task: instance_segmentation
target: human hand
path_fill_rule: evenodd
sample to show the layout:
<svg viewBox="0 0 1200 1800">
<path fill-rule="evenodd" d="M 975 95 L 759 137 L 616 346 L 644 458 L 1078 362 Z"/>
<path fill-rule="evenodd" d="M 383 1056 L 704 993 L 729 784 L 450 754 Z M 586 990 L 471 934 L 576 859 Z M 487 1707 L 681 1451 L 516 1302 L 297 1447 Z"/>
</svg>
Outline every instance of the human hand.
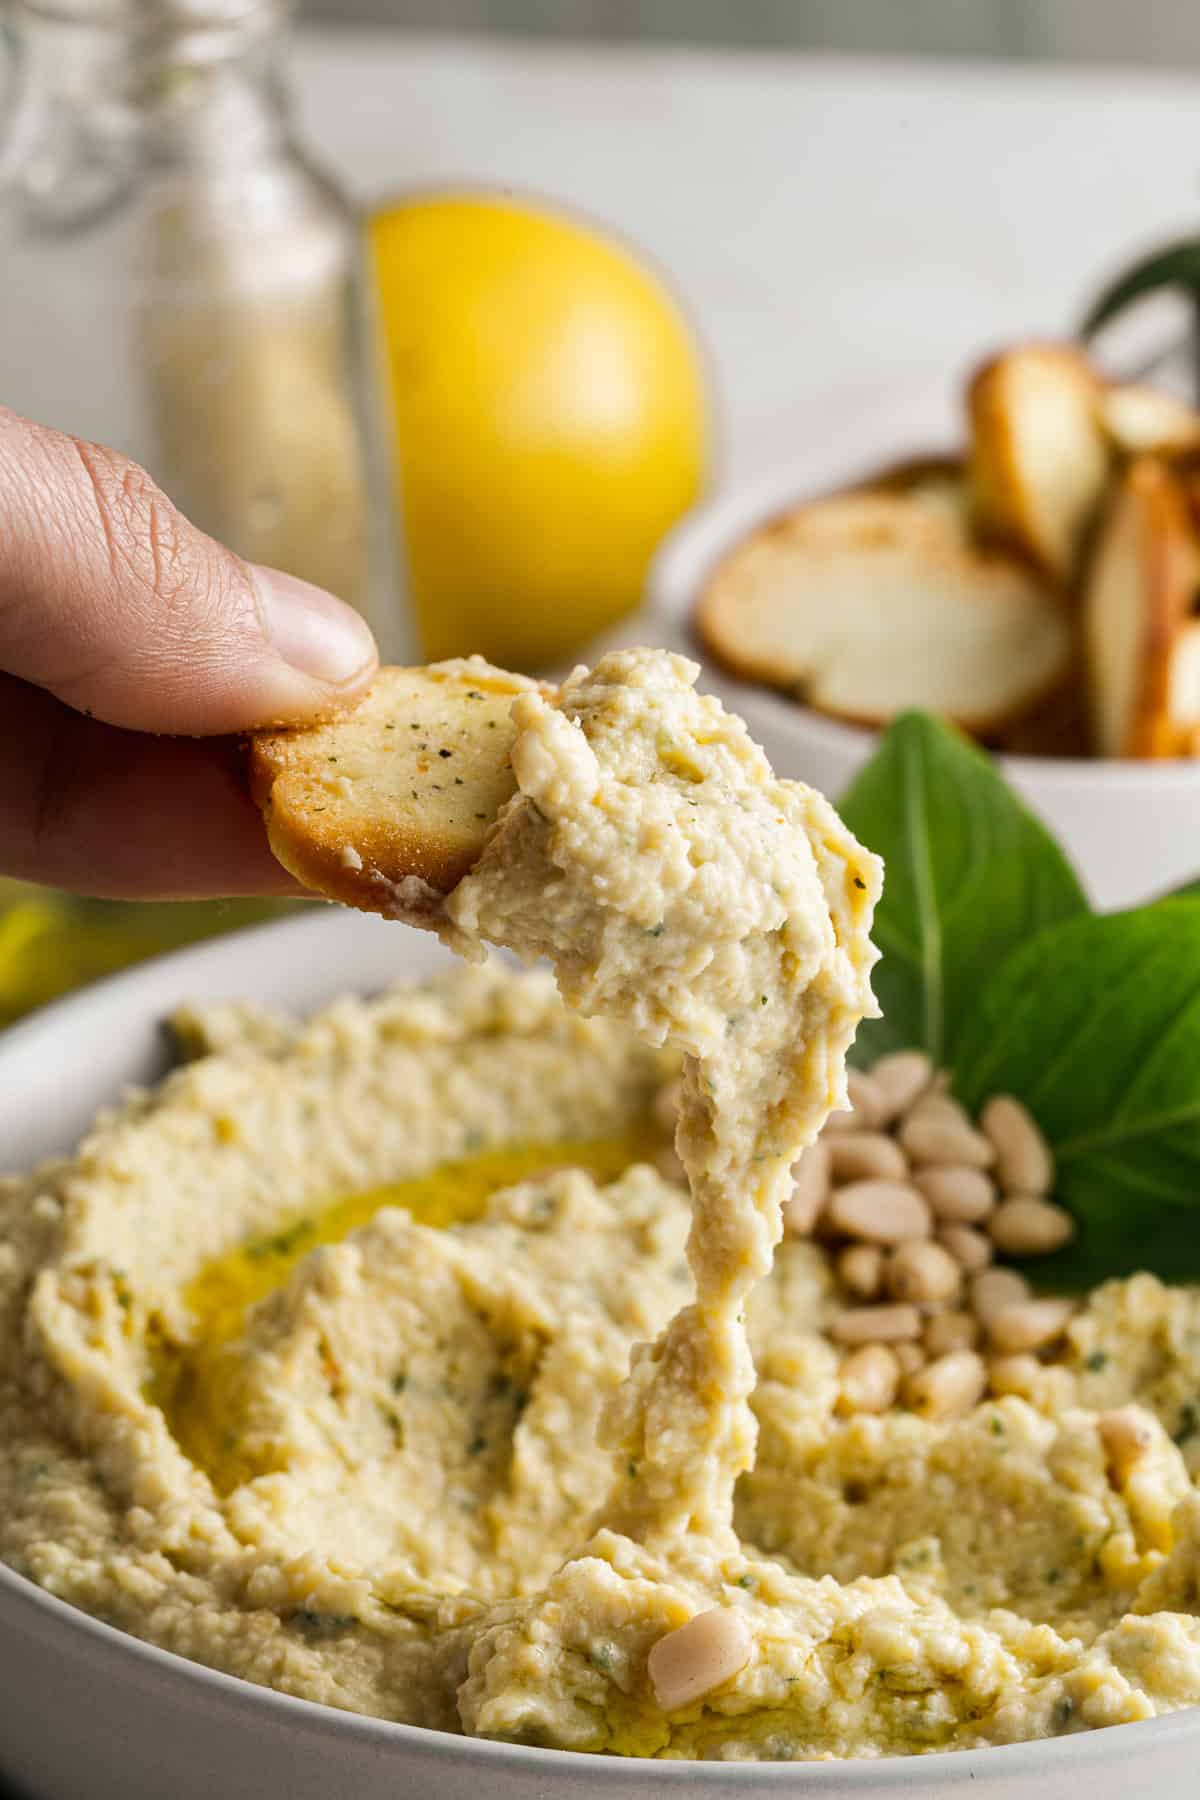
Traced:
<svg viewBox="0 0 1200 1800">
<path fill-rule="evenodd" d="M 241 783 L 235 734 L 267 723 L 308 720 L 353 697 L 369 681 L 378 660 L 369 628 L 357 614 L 334 597 L 293 577 L 249 565 L 192 527 L 141 469 L 116 453 L 28 423 L 0 406 L 0 872 L 107 898 L 175 898 L 299 892 L 268 850 L 262 820 Z"/>
</svg>

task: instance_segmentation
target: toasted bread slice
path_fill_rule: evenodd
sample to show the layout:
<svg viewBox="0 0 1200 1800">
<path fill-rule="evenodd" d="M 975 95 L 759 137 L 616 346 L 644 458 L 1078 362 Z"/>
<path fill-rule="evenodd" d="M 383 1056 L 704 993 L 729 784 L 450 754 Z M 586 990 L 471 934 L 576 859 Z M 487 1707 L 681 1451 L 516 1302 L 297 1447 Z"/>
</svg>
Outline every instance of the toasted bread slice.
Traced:
<svg viewBox="0 0 1200 1800">
<path fill-rule="evenodd" d="M 1200 555 L 1183 488 L 1166 462 L 1146 456 L 1130 464 L 1113 495 L 1098 537 L 1084 591 L 1083 626 L 1093 745 L 1097 754 L 1114 757 L 1168 758 L 1192 754 L 1200 728 L 1200 629 L 1191 612 L 1200 573 Z"/>
<path fill-rule="evenodd" d="M 852 494 L 878 494 L 903 496 L 919 502 L 923 510 L 934 514 L 964 542 L 969 540 L 971 525 L 965 458 L 950 454 L 928 454 L 907 458 L 878 468 L 825 498 L 835 498 Z"/>
<path fill-rule="evenodd" d="M 1200 756 L 1200 619 L 1190 616 L 1177 634 L 1170 660 L 1168 676 L 1168 710 L 1172 725 L 1175 756 L 1190 757 Z"/>
<path fill-rule="evenodd" d="M 890 463 L 821 498 L 830 501 L 853 496 L 872 495 L 899 498 L 914 504 L 919 510 L 912 515 L 914 526 L 918 520 L 938 526 L 943 540 L 952 540 L 964 549 L 976 547 L 969 480 L 965 456 L 944 454 L 917 456 Z"/>
<path fill-rule="evenodd" d="M 1112 454 L 1099 419 L 1100 380 L 1083 354 L 1069 345 L 1030 344 L 1005 352 L 984 365 L 972 378 L 967 397 L 971 441 L 969 463 L 974 519 L 982 540 L 1027 554 L 1040 569 L 1065 587 L 1075 582 L 1081 548 L 1106 486 Z"/>
<path fill-rule="evenodd" d="M 1072 664 L 1072 625 L 1061 599 L 1026 564 L 975 549 L 965 534 L 965 500 L 950 506 L 943 485 L 933 506 L 912 493 L 857 491 L 797 507 L 745 538 L 712 572 L 700 596 L 694 626 L 708 651 L 738 676 L 786 690 L 820 711 L 875 727 L 910 706 L 938 711 L 988 742 L 1000 742 L 1069 678 Z"/>
<path fill-rule="evenodd" d="M 1142 383 L 1115 383 L 1101 391 L 1098 402 L 1101 427 L 1118 453 L 1129 457 L 1150 453 L 1173 454 L 1200 447 L 1200 415 L 1184 402 L 1163 391 Z"/>
<path fill-rule="evenodd" d="M 488 827 L 516 787 L 509 760 L 514 735 L 509 716 L 514 696 L 538 684 L 471 658 L 421 668 L 382 668 L 367 693 L 351 710 L 326 722 L 299 728 L 255 732 L 249 742 L 248 761 L 251 790 L 264 815 L 271 847 L 279 861 L 308 888 L 351 906 L 423 924 L 432 924 L 442 898 L 478 859 Z"/>
</svg>

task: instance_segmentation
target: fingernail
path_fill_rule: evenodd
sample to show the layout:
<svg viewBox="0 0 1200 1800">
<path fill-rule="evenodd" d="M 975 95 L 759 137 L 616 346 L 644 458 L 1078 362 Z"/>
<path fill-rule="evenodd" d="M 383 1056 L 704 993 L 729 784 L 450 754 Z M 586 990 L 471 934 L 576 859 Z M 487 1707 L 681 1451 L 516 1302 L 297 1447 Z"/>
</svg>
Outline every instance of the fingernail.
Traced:
<svg viewBox="0 0 1200 1800">
<path fill-rule="evenodd" d="M 370 628 L 357 612 L 326 591 L 289 574 L 260 565 L 251 565 L 266 635 L 281 658 L 306 676 L 335 686 L 345 684 L 375 661 L 376 649 Z"/>
</svg>

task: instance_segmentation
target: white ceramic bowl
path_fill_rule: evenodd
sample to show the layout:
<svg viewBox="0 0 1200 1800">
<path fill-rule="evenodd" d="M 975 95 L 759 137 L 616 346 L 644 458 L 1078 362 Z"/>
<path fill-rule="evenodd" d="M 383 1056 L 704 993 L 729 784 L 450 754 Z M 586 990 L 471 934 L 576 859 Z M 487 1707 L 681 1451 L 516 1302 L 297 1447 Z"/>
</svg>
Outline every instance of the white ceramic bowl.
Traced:
<svg viewBox="0 0 1200 1800">
<path fill-rule="evenodd" d="M 1193 1800 L 1200 1753 L 1200 1711 L 1047 1742 L 921 1758 L 843 1764 L 767 1765 L 640 1763 L 477 1742 L 326 1709 L 215 1673 L 133 1639 L 72 1609 L 0 1565 L 0 1775 L 30 1800 L 655 1800 L 695 1793 L 711 1800 L 806 1796 L 828 1800 L 905 1800 L 917 1795 L 969 1800 L 1125 1800 L 1134 1789 L 1153 1792 L 1158 1800 Z M 246 997 L 305 1011 L 343 990 L 372 991 L 399 977 L 426 975 L 446 959 L 437 945 L 416 932 L 332 910 L 239 934 L 148 964 L 58 1004 L 0 1037 L 0 1169 L 70 1148 L 98 1106 L 115 1099 L 124 1085 L 155 1080 L 165 1063 L 161 1019 L 183 1001 Z"/>
<path fill-rule="evenodd" d="M 1164 763 L 1001 756 L 1005 775 L 1065 848 L 1097 907 L 1107 910 L 1135 905 L 1200 875 L 1200 763 Z M 791 474 L 723 496 L 693 512 L 664 544 L 650 573 L 648 610 L 622 636 L 626 643 L 643 636 L 701 657 L 705 664 L 705 685 L 744 717 L 779 773 L 805 780 L 836 801 L 875 745 L 875 733 L 837 722 L 764 687 L 741 682 L 703 655 L 688 628 L 693 603 L 710 568 L 750 529 L 814 489 Z"/>
</svg>

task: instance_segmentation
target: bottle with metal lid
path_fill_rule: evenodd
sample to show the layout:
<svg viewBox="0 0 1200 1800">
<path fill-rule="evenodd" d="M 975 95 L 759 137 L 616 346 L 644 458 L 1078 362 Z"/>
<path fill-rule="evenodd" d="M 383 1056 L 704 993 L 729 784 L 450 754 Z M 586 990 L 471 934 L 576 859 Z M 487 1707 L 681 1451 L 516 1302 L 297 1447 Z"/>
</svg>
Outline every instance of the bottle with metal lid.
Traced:
<svg viewBox="0 0 1200 1800">
<path fill-rule="evenodd" d="M 371 410 L 359 280 L 359 229 L 351 203 L 309 160 L 294 138 L 280 66 L 287 8 L 276 0 L 9 0 L 0 47 L 0 403 L 38 420 L 117 447 L 143 463 L 192 520 L 253 560 L 273 564 L 330 588 L 366 613 L 387 647 L 398 627 L 389 523 L 373 497 L 387 493 Z"/>
</svg>

